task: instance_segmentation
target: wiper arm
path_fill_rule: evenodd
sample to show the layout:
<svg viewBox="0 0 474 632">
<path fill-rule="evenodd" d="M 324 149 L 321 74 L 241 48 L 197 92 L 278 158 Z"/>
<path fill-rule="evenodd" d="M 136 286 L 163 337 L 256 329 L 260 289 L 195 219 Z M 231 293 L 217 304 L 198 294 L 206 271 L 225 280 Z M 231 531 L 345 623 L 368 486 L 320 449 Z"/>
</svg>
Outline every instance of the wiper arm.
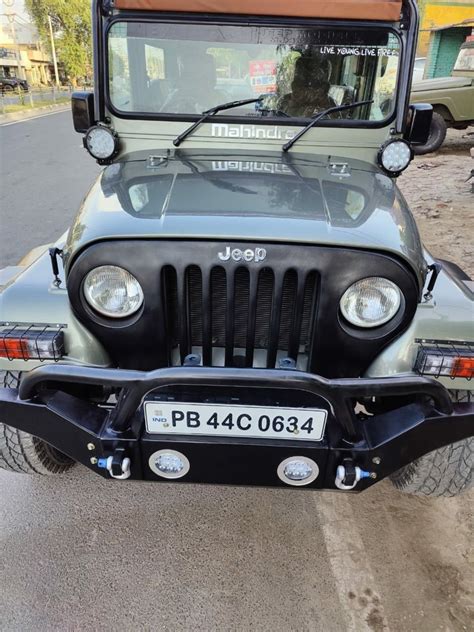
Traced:
<svg viewBox="0 0 474 632">
<path fill-rule="evenodd" d="M 264 97 L 262 96 L 256 98 L 240 100 L 229 102 L 215 106 L 203 112 L 201 118 L 190 126 L 173 140 L 173 145 L 177 147 L 182 143 L 184 139 L 188 136 L 205 121 L 217 113 L 221 111 L 245 105 L 262 101 Z"/>
<path fill-rule="evenodd" d="M 282 146 L 282 150 L 286 152 L 310 129 L 320 120 L 324 117 L 334 112 L 337 112 L 355 108 L 359 106 L 371 104 L 373 103 L 373 100 L 367 100 L 339 106 L 334 106 L 325 110 L 318 114 L 297 134 L 290 140 Z"/>
</svg>

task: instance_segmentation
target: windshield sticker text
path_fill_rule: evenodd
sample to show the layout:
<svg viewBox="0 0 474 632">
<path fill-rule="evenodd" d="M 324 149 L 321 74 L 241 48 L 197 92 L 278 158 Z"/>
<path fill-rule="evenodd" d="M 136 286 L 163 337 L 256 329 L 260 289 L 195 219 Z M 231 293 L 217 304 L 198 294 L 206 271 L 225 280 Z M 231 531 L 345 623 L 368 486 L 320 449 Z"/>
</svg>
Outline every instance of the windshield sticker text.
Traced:
<svg viewBox="0 0 474 632">
<path fill-rule="evenodd" d="M 382 47 L 366 47 L 356 46 L 352 47 L 330 46 L 321 46 L 319 53 L 327 55 L 349 55 L 358 56 L 381 57 L 393 56 L 398 57 L 399 53 L 397 49 Z"/>
</svg>

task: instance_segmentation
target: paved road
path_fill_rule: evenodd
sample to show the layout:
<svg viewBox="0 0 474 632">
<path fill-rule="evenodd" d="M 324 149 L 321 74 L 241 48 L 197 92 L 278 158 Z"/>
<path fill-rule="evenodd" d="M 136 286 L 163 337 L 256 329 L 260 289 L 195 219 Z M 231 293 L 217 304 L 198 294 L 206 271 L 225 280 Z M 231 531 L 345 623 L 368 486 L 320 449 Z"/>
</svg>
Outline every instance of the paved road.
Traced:
<svg viewBox="0 0 474 632">
<path fill-rule="evenodd" d="M 404 632 L 458 631 L 472 629 L 473 605 L 468 596 L 473 579 L 469 558 L 469 524 L 472 519 L 472 498 L 439 500 L 411 498 L 398 493 L 384 482 L 362 495 L 317 494 L 303 491 L 106 482 L 79 466 L 61 478 L 32 478 L 0 471 L 0 627 L 1 631 L 92 630 L 276 630 Z M 66 228 L 82 195 L 98 169 L 80 148 L 80 137 L 72 133 L 69 112 L 0 128 L 2 201 L 1 218 L 2 264 L 13 263 L 34 244 L 55 238 Z"/>
<path fill-rule="evenodd" d="M 67 228 L 78 207 L 79 203 L 98 173 L 99 168 L 82 147 L 82 137 L 73 131 L 70 111 L 44 115 L 19 123 L 8 123 L 0 127 L 1 210 L 0 221 L 0 267 L 14 263 L 32 248 L 60 236 Z"/>
</svg>

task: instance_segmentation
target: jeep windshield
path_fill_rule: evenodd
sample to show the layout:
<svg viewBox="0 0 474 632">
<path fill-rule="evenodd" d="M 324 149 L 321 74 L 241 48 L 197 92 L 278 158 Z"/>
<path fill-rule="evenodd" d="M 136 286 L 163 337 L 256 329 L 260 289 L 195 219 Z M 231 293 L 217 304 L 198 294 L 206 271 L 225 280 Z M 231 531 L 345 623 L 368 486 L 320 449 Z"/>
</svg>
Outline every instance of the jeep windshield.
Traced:
<svg viewBox="0 0 474 632">
<path fill-rule="evenodd" d="M 327 108 L 359 101 L 374 101 L 366 106 L 333 114 L 326 125 L 343 125 L 350 119 L 361 122 L 385 120 L 392 115 L 395 105 L 400 49 L 400 42 L 395 33 L 387 28 L 336 28 L 253 25 L 199 24 L 119 21 L 113 23 L 108 32 L 108 97 L 110 110 L 119 116 L 140 115 L 144 118 L 190 120 L 219 104 L 239 100 L 251 100 L 264 94 L 263 99 L 217 115 L 238 118 L 278 119 L 288 124 L 293 119 L 309 119 Z"/>
</svg>

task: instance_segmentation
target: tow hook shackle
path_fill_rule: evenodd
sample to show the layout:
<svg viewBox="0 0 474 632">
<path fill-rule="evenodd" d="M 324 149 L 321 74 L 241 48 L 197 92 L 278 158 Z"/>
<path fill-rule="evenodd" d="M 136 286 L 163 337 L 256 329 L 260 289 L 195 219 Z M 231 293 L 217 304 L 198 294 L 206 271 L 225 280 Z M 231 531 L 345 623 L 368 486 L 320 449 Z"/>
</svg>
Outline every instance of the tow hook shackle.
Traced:
<svg viewBox="0 0 474 632">
<path fill-rule="evenodd" d="M 131 475 L 131 471 L 130 469 L 131 463 L 130 458 L 124 456 L 124 449 L 117 449 L 114 453 L 114 455 L 104 458 L 99 458 L 97 462 L 97 466 L 102 469 L 107 469 L 111 477 L 115 479 L 122 480 L 128 479 Z"/>
<path fill-rule="evenodd" d="M 365 478 L 373 478 L 371 472 L 366 471 L 355 465 L 351 459 L 345 459 L 342 465 L 339 465 L 336 470 L 335 484 L 338 489 L 343 490 L 353 490 L 359 481 Z"/>
</svg>

